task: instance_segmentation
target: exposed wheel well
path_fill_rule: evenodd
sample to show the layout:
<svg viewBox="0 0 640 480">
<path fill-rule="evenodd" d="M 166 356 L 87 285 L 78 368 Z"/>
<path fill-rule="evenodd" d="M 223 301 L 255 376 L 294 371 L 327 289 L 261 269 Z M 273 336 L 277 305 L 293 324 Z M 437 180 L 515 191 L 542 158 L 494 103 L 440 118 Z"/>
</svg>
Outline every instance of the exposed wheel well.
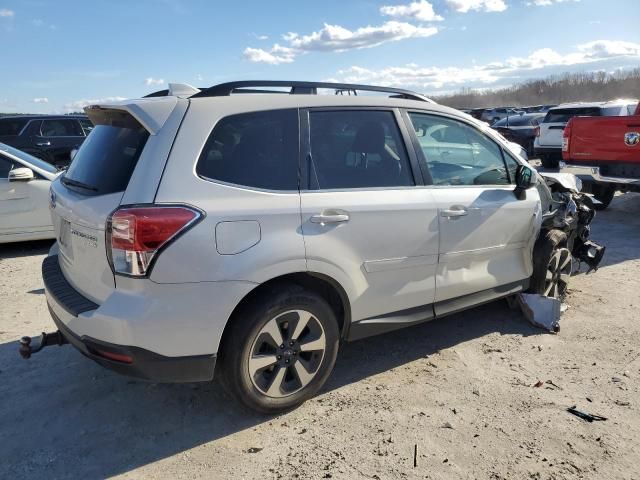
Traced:
<svg viewBox="0 0 640 480">
<path fill-rule="evenodd" d="M 350 324 L 351 316 L 351 310 L 348 296 L 340 284 L 331 278 L 325 275 L 306 272 L 300 272 L 285 275 L 274 278 L 261 284 L 255 288 L 244 297 L 235 308 L 226 325 L 221 338 L 220 349 L 224 343 L 226 334 L 237 312 L 240 311 L 252 302 L 257 301 L 268 292 L 288 286 L 297 285 L 307 290 L 315 292 L 323 297 L 328 303 L 334 311 L 337 319 L 341 338 L 346 338 L 347 331 Z"/>
</svg>

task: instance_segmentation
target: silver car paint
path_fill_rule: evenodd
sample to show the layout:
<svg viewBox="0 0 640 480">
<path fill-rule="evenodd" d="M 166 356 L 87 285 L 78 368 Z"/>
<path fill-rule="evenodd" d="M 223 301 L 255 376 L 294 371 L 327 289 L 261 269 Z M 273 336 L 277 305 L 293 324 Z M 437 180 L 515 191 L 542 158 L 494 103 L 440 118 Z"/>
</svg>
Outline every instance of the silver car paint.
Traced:
<svg viewBox="0 0 640 480">
<path fill-rule="evenodd" d="M 168 102 L 130 101 L 115 105 L 142 117 L 153 131 L 126 193 L 88 199 L 75 198 L 57 183 L 53 185 L 62 202 L 56 212 L 99 237 L 96 247 L 72 265 L 62 265 L 66 277 L 79 291 L 101 305 L 97 310 L 72 319 L 54 304 L 53 308 L 74 332 L 113 343 L 138 346 L 169 356 L 216 353 L 224 326 L 236 305 L 254 288 L 270 279 L 296 272 L 316 272 L 331 277 L 341 285 L 351 302 L 353 321 L 408 308 L 527 278 L 532 270 L 531 249 L 540 226 L 539 199 L 535 189 L 527 191 L 527 199 L 518 203 L 508 187 L 418 187 L 377 191 L 274 192 L 237 186 L 197 177 L 195 164 L 209 135 L 218 120 L 231 114 L 280 108 L 379 106 L 409 108 L 449 116 L 469 123 L 510 151 L 514 148 L 487 126 L 450 108 L 424 102 L 373 97 L 248 95 L 188 100 L 176 99 L 171 108 Z M 150 203 L 186 203 L 204 210 L 206 217 L 161 253 L 148 280 L 117 277 L 117 289 L 105 258 L 104 223 L 109 213 L 121 203 Z M 328 228 L 308 221 L 310 216 L 328 209 L 346 209 L 350 215 L 348 223 Z M 461 203 L 475 209 L 469 217 L 452 220 L 443 218 L 440 211 Z M 259 236 L 254 232 L 250 243 L 244 240 L 247 222 L 259 224 Z M 442 293 L 437 292 L 437 280 L 442 281 Z M 222 227 L 225 238 L 215 238 Z M 225 245 L 222 254 L 218 249 L 219 242 Z M 442 243 L 443 231 L 448 243 Z"/>
</svg>

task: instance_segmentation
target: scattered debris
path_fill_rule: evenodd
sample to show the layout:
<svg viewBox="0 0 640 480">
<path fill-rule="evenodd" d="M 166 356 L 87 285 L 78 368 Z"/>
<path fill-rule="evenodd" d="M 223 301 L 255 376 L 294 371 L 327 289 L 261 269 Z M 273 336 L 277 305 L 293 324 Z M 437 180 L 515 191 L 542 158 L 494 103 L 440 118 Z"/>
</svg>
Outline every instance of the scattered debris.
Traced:
<svg viewBox="0 0 640 480">
<path fill-rule="evenodd" d="M 605 421 L 608 419 L 602 416 L 591 414 L 577 410 L 575 405 L 567 409 L 567 411 L 572 414 L 588 422 L 599 421 Z"/>
<path fill-rule="evenodd" d="M 617 400 L 614 403 L 619 406 L 629 406 L 630 404 L 630 402 Z"/>
<path fill-rule="evenodd" d="M 415 469 L 417 466 L 417 444 L 414 444 L 414 450 L 413 465 Z"/>
<path fill-rule="evenodd" d="M 537 294 L 529 294 L 521 293 L 516 295 L 522 311 L 526 319 L 535 326 L 542 328 L 550 332 L 558 332 L 560 328 L 559 322 L 560 318 L 560 311 L 561 301 L 555 298 L 547 297 Z"/>
<path fill-rule="evenodd" d="M 445 422 L 442 426 L 441 428 L 452 429 L 454 429 L 453 425 L 449 422 Z"/>
<path fill-rule="evenodd" d="M 245 451 L 248 453 L 257 453 L 263 450 L 263 448 L 259 447 L 252 447 Z"/>
<path fill-rule="evenodd" d="M 538 388 L 544 385 L 544 382 L 540 380 L 538 380 L 533 386 L 537 388 Z"/>
<path fill-rule="evenodd" d="M 622 381 L 622 379 L 618 377 L 612 377 L 611 381 L 614 383 L 621 383 Z"/>
<path fill-rule="evenodd" d="M 472 393 L 477 396 L 480 396 L 480 392 L 478 388 L 473 388 Z"/>
<path fill-rule="evenodd" d="M 586 400 L 591 403 L 594 401 L 589 397 L 586 397 Z"/>
<path fill-rule="evenodd" d="M 562 388 L 554 383 L 552 380 L 547 380 L 545 383 L 553 387 L 554 387 L 559 390 L 562 390 Z"/>
</svg>

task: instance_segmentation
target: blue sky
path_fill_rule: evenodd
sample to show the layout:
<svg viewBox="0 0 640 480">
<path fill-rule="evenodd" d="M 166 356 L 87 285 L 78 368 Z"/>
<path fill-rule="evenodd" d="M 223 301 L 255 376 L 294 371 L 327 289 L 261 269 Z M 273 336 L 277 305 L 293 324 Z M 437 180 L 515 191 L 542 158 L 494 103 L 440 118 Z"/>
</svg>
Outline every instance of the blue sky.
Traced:
<svg viewBox="0 0 640 480">
<path fill-rule="evenodd" d="M 353 0 L 293 1 L 117 0 L 0 0 L 0 57 L 3 67 L 0 76 L 0 112 L 61 112 L 81 109 L 82 105 L 102 99 L 136 97 L 164 87 L 168 81 L 207 86 L 234 79 L 274 79 L 337 80 L 400 86 L 431 94 L 454 91 L 464 87 L 493 88 L 566 71 L 613 70 L 640 66 L 640 29 L 636 14 L 640 0 Z"/>
</svg>

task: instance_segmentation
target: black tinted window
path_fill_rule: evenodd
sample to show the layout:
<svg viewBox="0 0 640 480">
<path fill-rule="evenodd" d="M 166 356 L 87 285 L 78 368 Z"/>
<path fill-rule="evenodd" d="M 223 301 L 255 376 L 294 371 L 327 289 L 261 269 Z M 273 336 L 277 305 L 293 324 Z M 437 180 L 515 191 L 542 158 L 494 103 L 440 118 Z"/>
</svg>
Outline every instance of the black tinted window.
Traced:
<svg viewBox="0 0 640 480">
<path fill-rule="evenodd" d="M 27 124 L 28 120 L 26 119 L 0 119 L 0 135 L 18 135 L 22 129 Z"/>
<path fill-rule="evenodd" d="M 583 108 L 561 108 L 548 111 L 543 123 L 567 123 L 572 118 L 576 116 L 600 116 L 601 112 L 600 107 L 587 107 Z"/>
<path fill-rule="evenodd" d="M 138 125 L 133 125 L 129 128 L 103 125 L 97 125 L 82 144 L 65 175 L 71 181 L 65 184 L 72 188 L 76 188 L 89 194 L 104 194 L 117 192 L 125 190 L 135 167 L 149 136 L 148 132 Z M 86 188 L 71 185 L 73 181 L 84 184 Z"/>
<path fill-rule="evenodd" d="M 59 120 L 43 120 L 41 127 L 41 135 L 45 137 L 72 136 L 82 136 L 82 132 L 78 123 L 76 120 L 71 120 L 61 119 Z"/>
<path fill-rule="evenodd" d="M 463 123 L 439 116 L 411 112 L 410 116 L 419 143 L 424 154 L 434 185 L 500 185 L 509 184 L 510 180 L 500 147 L 482 133 Z"/>
<path fill-rule="evenodd" d="M 386 111 L 321 111 L 310 113 L 311 159 L 310 172 L 311 188 L 318 189 L 411 186 L 415 184 L 413 179 L 403 141 L 393 113 Z"/>
<path fill-rule="evenodd" d="M 216 125 L 205 145 L 196 167 L 197 174 L 207 178 L 250 187 L 274 190 L 298 190 L 298 110 L 278 110 L 276 111 L 258 112 L 236 115 L 225 118 Z"/>
</svg>

